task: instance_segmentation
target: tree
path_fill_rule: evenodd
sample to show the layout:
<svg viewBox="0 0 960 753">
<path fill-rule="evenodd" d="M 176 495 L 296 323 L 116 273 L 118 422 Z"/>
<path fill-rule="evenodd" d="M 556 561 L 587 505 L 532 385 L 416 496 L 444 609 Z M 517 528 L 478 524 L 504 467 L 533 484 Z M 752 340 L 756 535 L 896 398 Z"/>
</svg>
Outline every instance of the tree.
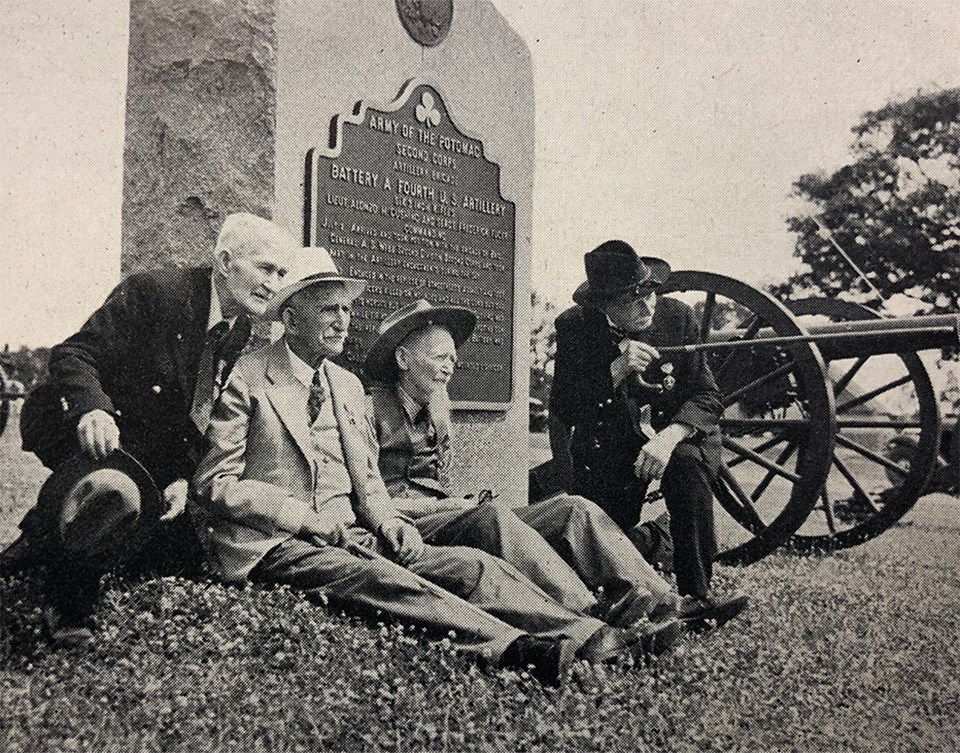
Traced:
<svg viewBox="0 0 960 753">
<path fill-rule="evenodd" d="M 960 88 L 930 93 L 923 93 L 863 115 L 853 130 L 852 161 L 829 175 L 807 173 L 794 182 L 794 194 L 810 203 L 809 212 L 788 218 L 788 227 L 797 234 L 795 254 L 809 266 L 773 290 L 783 296 L 813 291 L 830 297 L 846 291 L 874 294 L 834 246 L 830 236 L 884 295 L 905 294 L 923 300 L 927 312 L 956 312 L 960 306 Z"/>
<path fill-rule="evenodd" d="M 530 397 L 540 401 L 537 412 L 531 406 L 531 413 L 540 416 L 548 403 L 552 380 L 553 364 L 556 348 L 556 337 L 554 321 L 559 312 L 554 304 L 543 298 L 535 291 L 531 291 L 530 377 Z"/>
</svg>

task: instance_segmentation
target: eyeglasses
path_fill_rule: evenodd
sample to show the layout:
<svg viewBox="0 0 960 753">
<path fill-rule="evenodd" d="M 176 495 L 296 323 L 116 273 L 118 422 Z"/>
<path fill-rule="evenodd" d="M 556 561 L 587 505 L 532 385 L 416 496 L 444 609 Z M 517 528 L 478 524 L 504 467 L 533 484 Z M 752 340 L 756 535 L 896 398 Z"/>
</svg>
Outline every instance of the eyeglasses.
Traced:
<svg viewBox="0 0 960 753">
<path fill-rule="evenodd" d="M 622 300 L 638 298 L 646 298 L 657 289 L 648 283 L 644 282 L 640 282 L 628 288 L 616 296 L 615 300 Z"/>
</svg>

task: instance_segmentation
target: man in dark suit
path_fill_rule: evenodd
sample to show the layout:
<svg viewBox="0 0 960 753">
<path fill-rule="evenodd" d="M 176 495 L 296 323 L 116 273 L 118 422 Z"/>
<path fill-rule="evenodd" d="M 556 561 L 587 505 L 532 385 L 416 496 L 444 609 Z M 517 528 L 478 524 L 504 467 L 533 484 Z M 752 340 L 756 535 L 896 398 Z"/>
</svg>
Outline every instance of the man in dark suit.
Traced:
<svg viewBox="0 0 960 753">
<path fill-rule="evenodd" d="M 628 243 L 612 239 L 585 255 L 586 281 L 573 293 L 576 304 L 556 319 L 557 347 L 550 407 L 550 435 L 555 469 L 564 488 L 595 501 L 625 530 L 637 524 L 649 483 L 658 479 L 669 513 L 678 591 L 686 597 L 680 616 L 720 624 L 746 608 L 746 596 L 719 602 L 711 598 L 712 561 L 716 551 L 711 484 L 720 462 L 719 417 L 723 409 L 720 394 L 703 353 L 685 354 L 661 363 L 657 346 L 695 342 L 699 332 L 692 310 L 680 301 L 657 295 L 657 291 L 671 271 L 665 260 L 639 256 Z"/>
<path fill-rule="evenodd" d="M 284 275 L 296 243 L 293 237 L 271 222 L 246 213 L 228 216 L 217 239 L 212 268 L 171 269 L 135 274 L 122 281 L 79 331 L 51 350 L 48 380 L 27 399 L 20 422 L 24 449 L 33 452 L 54 472 L 79 453 L 103 462 L 120 447 L 141 462 L 163 493 L 163 510 L 115 509 L 121 497 L 102 493 L 78 508 L 48 496 L 23 519 L 21 538 L 46 566 L 47 626 L 55 643 L 85 643 L 92 638 L 88 624 L 102 573 L 123 561 L 131 570 L 177 571 L 190 566 L 196 549 L 189 522 L 181 514 L 213 403 L 233 364 L 251 336 L 250 316 L 262 316 Z"/>
</svg>

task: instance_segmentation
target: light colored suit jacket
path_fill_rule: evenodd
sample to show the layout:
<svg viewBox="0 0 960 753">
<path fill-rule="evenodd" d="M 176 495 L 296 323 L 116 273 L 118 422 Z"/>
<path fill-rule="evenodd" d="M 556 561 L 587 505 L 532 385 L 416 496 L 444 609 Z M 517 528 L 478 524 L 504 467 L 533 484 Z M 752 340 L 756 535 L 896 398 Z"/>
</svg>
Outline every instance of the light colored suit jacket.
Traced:
<svg viewBox="0 0 960 753">
<path fill-rule="evenodd" d="M 194 476 L 197 501 L 191 512 L 212 569 L 217 576 L 228 581 L 243 580 L 269 550 L 297 534 L 309 516 L 315 515 L 314 494 L 320 469 L 312 445 L 307 408 L 309 389 L 295 377 L 283 340 L 240 358 L 213 413 L 207 436 L 208 449 Z M 324 365 L 345 461 L 353 489 L 349 505 L 332 500 L 320 508 L 319 516 L 330 523 L 359 524 L 374 532 L 397 514 L 378 471 L 376 443 L 361 382 L 352 374 L 327 360 Z"/>
</svg>

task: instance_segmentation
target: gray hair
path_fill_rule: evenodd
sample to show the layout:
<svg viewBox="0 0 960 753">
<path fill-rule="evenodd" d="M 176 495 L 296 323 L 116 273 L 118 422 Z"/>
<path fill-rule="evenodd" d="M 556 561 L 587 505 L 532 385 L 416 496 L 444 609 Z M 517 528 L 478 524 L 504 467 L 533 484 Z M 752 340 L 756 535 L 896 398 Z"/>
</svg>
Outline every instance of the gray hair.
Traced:
<svg viewBox="0 0 960 753">
<path fill-rule="evenodd" d="M 249 213 L 235 213 L 227 216 L 220 230 L 214 251 L 214 258 L 224 251 L 246 253 L 259 247 L 264 246 L 292 251 L 299 249 L 300 245 L 289 232 L 271 221 Z"/>
</svg>

